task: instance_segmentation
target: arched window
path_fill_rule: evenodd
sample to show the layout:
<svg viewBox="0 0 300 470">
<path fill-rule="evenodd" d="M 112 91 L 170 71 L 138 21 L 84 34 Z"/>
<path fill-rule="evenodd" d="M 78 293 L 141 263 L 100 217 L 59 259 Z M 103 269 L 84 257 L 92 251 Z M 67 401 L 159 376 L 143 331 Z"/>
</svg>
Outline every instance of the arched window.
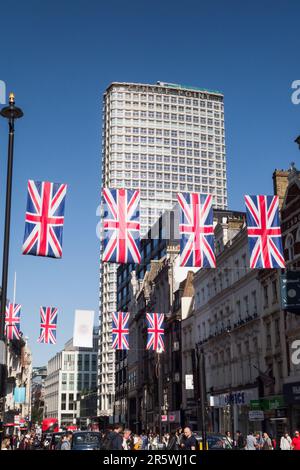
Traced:
<svg viewBox="0 0 300 470">
<path fill-rule="evenodd" d="M 288 251 L 288 259 L 289 261 L 293 260 L 294 256 L 294 240 L 292 234 L 289 234 L 286 239 L 285 244 L 285 249 L 289 250 Z"/>
</svg>

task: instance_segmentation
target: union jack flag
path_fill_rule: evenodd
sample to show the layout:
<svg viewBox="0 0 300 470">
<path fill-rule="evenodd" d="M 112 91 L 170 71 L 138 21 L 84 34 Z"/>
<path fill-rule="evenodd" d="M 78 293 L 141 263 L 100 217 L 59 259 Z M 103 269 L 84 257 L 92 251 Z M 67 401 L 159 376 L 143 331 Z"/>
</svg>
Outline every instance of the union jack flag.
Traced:
<svg viewBox="0 0 300 470">
<path fill-rule="evenodd" d="M 120 350 L 129 350 L 129 344 L 128 340 L 129 334 L 128 323 L 130 314 L 126 312 L 117 312 L 112 314 L 112 348 Z"/>
<path fill-rule="evenodd" d="M 140 250 L 140 235 L 139 206 L 140 194 L 138 190 L 114 189 L 103 188 L 104 210 L 104 218 L 103 222 L 104 234 L 104 247 L 102 260 L 105 262 L 126 263 L 140 263 L 141 259 Z"/>
<path fill-rule="evenodd" d="M 214 252 L 214 235 L 213 220 L 212 199 L 212 195 L 205 195 L 197 193 L 178 193 L 177 197 L 181 210 L 181 222 L 179 226 L 179 231 L 181 235 L 180 250 L 181 255 L 180 260 L 180 266 L 201 267 L 216 267 L 216 260 Z"/>
<path fill-rule="evenodd" d="M 8 340 L 19 339 L 20 337 L 20 320 L 21 306 L 22 305 L 18 304 L 9 303 L 6 307 L 5 325 L 6 331 L 6 336 Z"/>
<path fill-rule="evenodd" d="M 149 350 L 160 350 L 165 351 L 164 338 L 164 324 L 163 326 L 164 318 L 164 314 L 154 313 L 146 313 L 147 325 L 147 331 L 148 335 L 146 349 Z"/>
<path fill-rule="evenodd" d="M 280 224 L 279 219 L 279 207 L 278 196 L 253 195 L 255 196 L 245 195 L 246 211 L 247 223 L 248 241 L 250 253 L 250 268 L 285 268 L 285 263 L 283 253 Z"/>
<path fill-rule="evenodd" d="M 28 182 L 28 190 L 27 207 L 25 219 L 25 232 L 22 253 L 25 255 L 43 256 L 47 257 L 62 258 L 62 244 L 64 217 L 64 210 L 67 185 L 63 184 L 47 182 L 41 182 L 30 180 Z"/>
<path fill-rule="evenodd" d="M 40 307 L 41 324 L 40 327 L 40 336 L 38 340 L 39 343 L 56 344 L 56 340 L 57 318 L 58 313 L 57 308 L 49 307 Z"/>
</svg>

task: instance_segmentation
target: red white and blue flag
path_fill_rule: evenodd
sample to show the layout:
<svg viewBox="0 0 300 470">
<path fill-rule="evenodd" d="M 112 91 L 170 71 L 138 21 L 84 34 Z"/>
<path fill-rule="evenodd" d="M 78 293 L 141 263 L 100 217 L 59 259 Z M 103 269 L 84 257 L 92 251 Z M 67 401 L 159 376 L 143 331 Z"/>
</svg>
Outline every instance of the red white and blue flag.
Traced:
<svg viewBox="0 0 300 470">
<path fill-rule="evenodd" d="M 120 350 L 129 350 L 129 343 L 128 339 L 129 335 L 128 323 L 130 314 L 127 312 L 113 312 L 112 315 L 112 348 Z"/>
<path fill-rule="evenodd" d="M 5 324 L 6 333 L 6 337 L 8 340 L 19 339 L 20 337 L 20 322 L 21 306 L 22 305 L 18 304 L 9 303 L 6 307 Z"/>
<path fill-rule="evenodd" d="M 250 268 L 284 268 L 285 264 L 282 245 L 281 232 L 279 217 L 279 203 L 278 196 L 252 195 L 245 195 L 246 210 L 247 224 L 248 240 L 250 255 Z"/>
<path fill-rule="evenodd" d="M 180 248 L 180 266 L 196 267 L 205 268 L 209 267 L 216 268 L 216 260 L 214 252 L 214 234 L 213 221 L 212 196 L 196 193 L 178 193 L 177 197 L 181 212 L 179 231 L 181 235 Z"/>
<path fill-rule="evenodd" d="M 62 258 L 62 246 L 65 200 L 67 185 L 58 183 L 43 182 L 28 180 L 28 190 L 27 207 L 25 219 L 25 232 L 22 253 L 25 255 L 31 255 L 58 258 Z"/>
<path fill-rule="evenodd" d="M 125 263 L 140 263 L 141 259 L 140 250 L 140 232 L 139 209 L 140 193 L 138 190 L 112 189 L 105 188 L 102 193 L 104 202 L 104 218 L 103 222 L 104 236 L 104 246 L 102 259 L 104 262 Z"/>
<path fill-rule="evenodd" d="M 164 314 L 156 313 L 146 313 L 147 327 L 147 333 L 148 333 L 146 349 L 149 350 L 158 350 L 163 351 L 165 350 L 164 339 Z"/>
<path fill-rule="evenodd" d="M 40 336 L 38 340 L 39 343 L 52 344 L 56 344 L 57 316 L 58 312 L 57 308 L 51 307 L 40 307 L 40 315 L 41 319 L 40 332 Z"/>
</svg>

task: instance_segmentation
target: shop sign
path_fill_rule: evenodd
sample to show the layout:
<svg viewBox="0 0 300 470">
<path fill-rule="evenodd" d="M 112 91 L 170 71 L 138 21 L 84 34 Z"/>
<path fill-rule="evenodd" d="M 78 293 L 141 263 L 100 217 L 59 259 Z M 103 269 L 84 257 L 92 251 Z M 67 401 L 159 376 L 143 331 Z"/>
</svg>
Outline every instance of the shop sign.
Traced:
<svg viewBox="0 0 300 470">
<path fill-rule="evenodd" d="M 250 408 L 254 410 L 259 409 L 267 411 L 270 410 L 275 410 L 284 406 L 284 401 L 282 396 L 274 396 L 276 397 L 268 398 L 264 398 L 256 400 L 251 400 L 250 403 Z"/>
<path fill-rule="evenodd" d="M 258 389 L 248 389 L 246 390 L 237 391 L 226 394 L 216 395 L 210 396 L 210 406 L 215 406 L 222 407 L 230 405 L 249 405 L 251 401 L 258 398 Z"/>
<path fill-rule="evenodd" d="M 253 410 L 249 411 L 249 420 L 252 421 L 263 421 L 264 419 L 264 412 L 261 410 Z"/>
<path fill-rule="evenodd" d="M 175 423 L 180 423 L 180 412 L 178 409 L 177 411 L 169 412 L 168 415 L 168 420 L 171 424 L 172 422 Z"/>
<path fill-rule="evenodd" d="M 194 388 L 194 384 L 193 375 L 185 375 L 185 386 L 186 390 L 193 390 Z"/>
<path fill-rule="evenodd" d="M 251 400 L 250 403 L 250 408 L 253 410 L 257 410 L 261 409 L 261 401 L 259 400 Z"/>
</svg>

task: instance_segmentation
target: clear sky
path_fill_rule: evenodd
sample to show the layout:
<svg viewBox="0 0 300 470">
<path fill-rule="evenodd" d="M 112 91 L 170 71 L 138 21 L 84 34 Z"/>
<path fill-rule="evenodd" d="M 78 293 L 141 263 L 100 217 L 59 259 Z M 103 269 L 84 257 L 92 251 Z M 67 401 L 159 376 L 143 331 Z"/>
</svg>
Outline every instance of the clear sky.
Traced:
<svg viewBox="0 0 300 470">
<path fill-rule="evenodd" d="M 96 209 L 100 200 L 101 111 L 102 93 L 111 81 L 120 81 L 154 83 L 158 80 L 220 90 L 225 94 L 225 116 L 228 174 L 229 208 L 243 210 L 243 193 L 272 193 L 272 173 L 275 168 L 287 168 L 293 159 L 297 164 L 300 154 L 292 140 L 300 133 L 300 105 L 291 104 L 292 82 L 300 78 L 300 40 L 299 27 L 300 5 L 298 0 L 256 0 L 249 2 L 216 0 L 212 2 L 200 0 L 134 0 L 109 2 L 102 0 L 16 0 L 1 3 L 0 80 L 5 80 L 8 90 L 15 91 L 17 103 L 24 109 L 24 118 L 16 124 L 15 154 L 10 261 L 9 298 L 13 296 L 13 275 L 17 272 L 17 302 L 23 305 L 21 329 L 30 339 L 34 365 L 43 365 L 72 336 L 74 309 L 95 309 L 97 317 L 98 290 L 99 243 L 96 237 Z M 21 255 L 28 178 L 68 183 L 66 204 L 63 253 L 62 261 Z M 59 308 L 57 346 L 38 345 L 40 305 L 51 305 Z M 2 256 L 7 140 L 7 124 L 0 119 L 0 252 Z"/>
</svg>

